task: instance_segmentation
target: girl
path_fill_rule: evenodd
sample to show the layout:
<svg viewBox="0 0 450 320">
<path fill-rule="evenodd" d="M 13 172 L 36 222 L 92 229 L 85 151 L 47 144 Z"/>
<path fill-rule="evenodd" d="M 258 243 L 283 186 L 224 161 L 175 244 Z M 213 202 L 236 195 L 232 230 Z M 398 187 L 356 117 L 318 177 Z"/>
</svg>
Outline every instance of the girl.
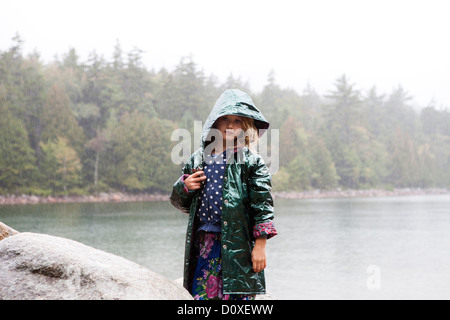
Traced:
<svg viewBox="0 0 450 320">
<path fill-rule="evenodd" d="M 174 206 L 189 215 L 186 239 L 184 274 L 184 287 L 197 299 L 253 299 L 255 294 L 265 294 L 264 270 L 266 265 L 265 241 L 277 234 L 273 224 L 273 200 L 271 194 L 271 179 L 269 171 L 262 159 L 256 152 L 256 145 L 260 136 L 270 125 L 245 92 L 234 89 L 225 91 L 218 99 L 202 130 L 202 139 L 200 149 L 193 154 L 183 170 L 183 174 L 173 187 L 171 202 Z"/>
</svg>

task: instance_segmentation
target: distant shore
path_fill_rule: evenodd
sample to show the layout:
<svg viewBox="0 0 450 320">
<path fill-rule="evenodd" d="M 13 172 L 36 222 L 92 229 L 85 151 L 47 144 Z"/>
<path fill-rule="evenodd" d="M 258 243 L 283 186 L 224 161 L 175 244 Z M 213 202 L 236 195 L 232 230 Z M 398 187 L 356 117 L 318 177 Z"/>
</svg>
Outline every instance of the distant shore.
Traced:
<svg viewBox="0 0 450 320">
<path fill-rule="evenodd" d="M 450 189 L 434 188 L 428 188 L 424 189 L 420 188 L 401 188 L 399 189 L 388 190 L 374 189 L 366 189 L 355 190 L 351 189 L 321 190 L 316 190 L 300 192 L 291 191 L 277 192 L 273 193 L 274 198 L 285 199 L 312 199 L 335 198 L 367 197 L 390 197 L 401 196 L 424 195 L 437 195 L 450 194 Z"/>
<path fill-rule="evenodd" d="M 98 195 L 80 196 L 55 196 L 41 197 L 33 195 L 12 195 L 4 196 L 0 195 L 0 205 L 17 205 L 32 204 L 75 203 L 97 203 L 118 202 L 116 203 L 125 202 L 142 202 L 165 201 L 169 201 L 169 195 L 159 194 L 141 194 L 135 195 L 116 192 L 117 193 L 99 193 Z"/>
<path fill-rule="evenodd" d="M 169 201 L 169 195 L 165 194 L 142 194 L 136 195 L 117 192 L 115 193 L 101 193 L 97 195 L 81 196 L 54 196 L 42 197 L 31 195 L 0 195 L 0 205 L 17 205 L 55 203 L 81 203 L 138 202 Z M 342 189 L 330 190 L 317 190 L 298 192 L 291 191 L 275 192 L 272 193 L 274 199 L 314 199 L 335 198 L 368 197 L 387 197 L 400 196 L 423 195 L 435 195 L 450 194 L 450 189 L 432 188 L 423 189 L 419 188 L 400 188 L 402 189 L 384 190 L 377 189 L 357 190 L 346 190 Z"/>
</svg>

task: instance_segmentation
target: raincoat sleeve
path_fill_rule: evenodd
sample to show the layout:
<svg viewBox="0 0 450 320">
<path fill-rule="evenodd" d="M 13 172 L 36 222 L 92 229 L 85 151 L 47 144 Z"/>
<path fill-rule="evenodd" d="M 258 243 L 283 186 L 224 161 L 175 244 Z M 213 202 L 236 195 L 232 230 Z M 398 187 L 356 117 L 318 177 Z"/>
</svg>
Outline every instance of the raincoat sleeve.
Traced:
<svg viewBox="0 0 450 320">
<path fill-rule="evenodd" d="M 258 156 L 252 169 L 251 175 L 248 180 L 249 194 L 251 213 L 254 222 L 253 233 L 254 238 L 264 237 L 271 238 L 277 234 L 273 221 L 274 216 L 273 201 L 271 193 L 271 176 L 269 170 L 260 156 Z"/>
<path fill-rule="evenodd" d="M 191 173 L 191 166 L 188 162 L 182 171 L 182 176 L 177 180 L 173 186 L 172 193 L 170 197 L 171 204 L 176 208 L 189 215 L 191 203 L 195 192 L 193 191 L 189 191 L 186 187 L 184 181 Z"/>
</svg>

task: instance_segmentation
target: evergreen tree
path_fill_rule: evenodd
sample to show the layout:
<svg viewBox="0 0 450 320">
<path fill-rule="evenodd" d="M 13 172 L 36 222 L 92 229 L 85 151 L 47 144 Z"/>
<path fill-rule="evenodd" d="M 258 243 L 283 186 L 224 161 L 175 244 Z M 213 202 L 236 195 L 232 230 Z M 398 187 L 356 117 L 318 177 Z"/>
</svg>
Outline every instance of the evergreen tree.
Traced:
<svg viewBox="0 0 450 320">
<path fill-rule="evenodd" d="M 15 117 L 5 106 L 4 92 L 0 92 L 0 180 L 0 193 L 17 193 L 26 192 L 27 189 L 31 189 L 30 183 L 35 176 L 36 169 L 33 151 L 30 147 L 27 133 L 23 122 Z"/>
<path fill-rule="evenodd" d="M 325 108 L 326 130 L 333 134 L 341 144 L 350 145 L 352 140 L 356 134 L 355 127 L 359 125 L 361 113 L 361 101 L 359 92 L 354 89 L 354 84 L 350 84 L 346 74 L 336 80 L 335 84 L 336 90 L 325 96 L 331 101 Z"/>
<path fill-rule="evenodd" d="M 344 75 L 335 81 L 336 91 L 331 92 L 327 97 L 331 103 L 326 105 L 324 115 L 325 119 L 323 131 L 329 149 L 332 155 L 336 170 L 340 178 L 340 182 L 344 187 L 353 188 L 358 188 L 361 174 L 361 162 L 358 151 L 355 147 L 354 141 L 357 139 L 357 129 L 360 119 L 360 115 L 361 99 L 358 91 L 354 90 L 354 85 L 349 83 L 348 77 Z"/>
<path fill-rule="evenodd" d="M 162 118 L 180 122 L 180 126 L 186 128 L 193 127 L 193 120 L 205 120 L 209 114 L 213 102 L 207 100 L 207 96 L 204 85 L 205 81 L 205 77 L 203 73 L 198 67 L 191 57 L 183 57 L 178 65 L 172 73 L 167 78 L 157 100 L 157 109 L 158 115 Z M 191 121 L 184 121 L 188 119 Z"/>
<path fill-rule="evenodd" d="M 70 107 L 70 103 L 69 98 L 64 89 L 59 85 L 55 83 L 48 90 L 46 99 L 41 118 L 43 126 L 41 137 L 42 142 L 46 142 L 57 139 L 57 137 L 64 137 L 69 140 L 71 145 L 79 152 L 81 152 L 84 141 L 84 134 L 82 129 L 79 125 Z"/>
</svg>

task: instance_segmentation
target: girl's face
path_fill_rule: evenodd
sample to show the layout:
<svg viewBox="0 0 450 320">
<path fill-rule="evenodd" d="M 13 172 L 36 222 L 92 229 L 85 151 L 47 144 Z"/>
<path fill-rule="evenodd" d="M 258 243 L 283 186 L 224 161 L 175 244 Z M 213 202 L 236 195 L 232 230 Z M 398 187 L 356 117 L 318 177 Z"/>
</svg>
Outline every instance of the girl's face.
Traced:
<svg viewBox="0 0 450 320">
<path fill-rule="evenodd" d="M 221 117 L 216 121 L 215 128 L 219 130 L 222 134 L 224 144 L 229 143 L 234 143 L 236 138 L 242 135 L 243 131 L 242 126 L 242 122 L 241 117 L 233 115 L 228 115 Z"/>
</svg>

